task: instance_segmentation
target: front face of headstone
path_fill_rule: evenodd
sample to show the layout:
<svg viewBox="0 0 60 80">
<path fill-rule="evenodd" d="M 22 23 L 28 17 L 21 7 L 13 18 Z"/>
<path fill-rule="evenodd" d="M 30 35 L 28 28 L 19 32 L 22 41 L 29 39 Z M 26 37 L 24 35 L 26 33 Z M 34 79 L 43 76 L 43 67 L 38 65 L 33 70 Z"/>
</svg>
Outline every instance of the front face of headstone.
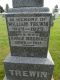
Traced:
<svg viewBox="0 0 60 80">
<path fill-rule="evenodd" d="M 43 0 L 13 0 L 13 8 L 17 8 L 24 7 L 42 7 L 44 3 L 43 4 Z"/>
<path fill-rule="evenodd" d="M 35 57 L 33 56 L 40 57 L 46 57 L 47 56 L 48 44 L 49 38 L 50 24 L 51 24 L 50 21 L 51 15 L 49 14 L 40 13 L 38 14 L 17 14 L 7 15 L 6 17 L 8 26 L 9 40 L 10 38 L 11 53 L 12 55 L 23 56 L 32 56 Z"/>
</svg>

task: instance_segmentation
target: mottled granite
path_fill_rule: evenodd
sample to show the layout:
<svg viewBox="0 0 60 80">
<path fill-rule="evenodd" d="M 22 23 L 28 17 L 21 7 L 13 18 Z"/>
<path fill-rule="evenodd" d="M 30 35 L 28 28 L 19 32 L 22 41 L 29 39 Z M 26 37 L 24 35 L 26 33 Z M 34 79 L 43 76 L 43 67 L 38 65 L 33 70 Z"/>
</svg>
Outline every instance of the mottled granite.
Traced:
<svg viewBox="0 0 60 80">
<path fill-rule="evenodd" d="M 4 64 L 6 75 L 8 80 L 17 80 L 21 79 L 24 80 L 28 79 L 33 80 L 31 79 L 36 80 L 36 79 L 39 80 L 37 79 L 46 80 L 51 80 L 53 72 L 54 67 L 54 63 L 51 57 L 49 51 L 47 57 L 48 58 L 39 58 L 33 57 L 35 58 L 29 57 L 23 57 L 9 56 L 4 60 Z M 12 70 L 15 72 L 13 74 L 9 72 Z M 27 73 L 31 73 L 33 70 L 33 74 L 32 75 Z M 35 74 L 38 76 L 33 75 Z M 43 76 L 41 76 L 42 73 Z M 33 77 L 30 77 L 31 76 Z"/>
</svg>

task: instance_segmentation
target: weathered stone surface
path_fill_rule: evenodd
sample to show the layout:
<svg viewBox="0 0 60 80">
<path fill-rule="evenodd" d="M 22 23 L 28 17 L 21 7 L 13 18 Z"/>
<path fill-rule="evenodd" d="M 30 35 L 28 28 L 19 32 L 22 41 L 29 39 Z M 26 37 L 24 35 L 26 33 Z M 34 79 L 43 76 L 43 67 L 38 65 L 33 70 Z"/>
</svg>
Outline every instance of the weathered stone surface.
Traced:
<svg viewBox="0 0 60 80">
<path fill-rule="evenodd" d="M 27 13 L 36 12 L 34 13 L 43 12 L 49 12 L 49 8 L 45 7 L 22 7 L 20 8 L 14 8 L 8 9 L 8 13 L 12 13 L 10 14 L 15 13 L 19 13 L 23 12 L 24 14 Z"/>
<path fill-rule="evenodd" d="M 36 9 L 38 8 L 19 8 L 21 9 L 17 9 L 17 12 L 19 13 L 15 13 L 15 10 L 13 11 L 14 10 L 10 11 L 12 10 L 8 11 L 12 13 L 8 13 L 6 16 L 6 17 L 8 28 L 9 39 L 11 51 L 11 55 L 14 56 L 19 56 L 34 57 L 47 57 L 48 46 L 49 38 L 50 31 L 51 21 L 51 13 L 47 12 L 40 12 L 40 9 L 43 10 L 40 8 Z M 31 12 L 28 11 L 30 10 Z M 19 11 L 21 12 L 18 12 Z"/>
<path fill-rule="evenodd" d="M 13 2 L 13 8 L 17 8 L 24 7 L 42 7 L 44 3 L 44 0 L 12 0 Z"/>
<path fill-rule="evenodd" d="M 6 78 L 6 75 L 3 80 L 10 80 Z M 53 78 L 50 80 L 55 80 Z"/>
<path fill-rule="evenodd" d="M 6 58 L 4 62 L 5 70 L 7 78 L 7 80 L 20 80 L 20 79 L 24 80 L 28 79 L 29 80 L 40 80 L 38 79 L 43 80 L 51 80 L 54 66 L 54 63 L 52 59 L 51 58 L 50 54 L 48 52 L 48 54 L 47 58 L 39 58 L 33 57 L 35 58 L 29 57 L 20 57 L 10 56 Z"/>
</svg>

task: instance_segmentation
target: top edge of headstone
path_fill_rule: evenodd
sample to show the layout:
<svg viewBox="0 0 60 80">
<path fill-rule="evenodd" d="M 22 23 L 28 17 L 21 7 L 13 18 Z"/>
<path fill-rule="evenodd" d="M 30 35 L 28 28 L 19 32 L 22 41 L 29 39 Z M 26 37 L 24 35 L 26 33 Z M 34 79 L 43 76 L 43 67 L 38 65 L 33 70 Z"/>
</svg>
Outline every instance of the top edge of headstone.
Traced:
<svg viewBox="0 0 60 80">
<path fill-rule="evenodd" d="M 10 14 L 9 13 L 14 14 L 18 13 L 16 14 L 21 13 L 25 13 L 23 14 L 28 13 L 42 13 L 40 12 L 46 13 L 50 13 L 49 8 L 45 7 L 24 7 L 20 8 L 12 8 L 8 9 L 8 11 L 6 13 Z"/>
<path fill-rule="evenodd" d="M 44 0 L 12 0 L 12 2 L 13 8 L 17 8 L 24 7 L 43 7 L 44 4 Z"/>
</svg>

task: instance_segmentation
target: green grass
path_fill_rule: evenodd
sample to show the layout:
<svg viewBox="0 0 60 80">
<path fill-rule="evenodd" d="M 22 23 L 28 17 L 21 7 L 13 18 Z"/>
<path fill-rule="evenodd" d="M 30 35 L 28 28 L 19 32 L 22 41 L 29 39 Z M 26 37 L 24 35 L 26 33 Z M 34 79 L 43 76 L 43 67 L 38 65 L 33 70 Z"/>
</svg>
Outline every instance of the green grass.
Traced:
<svg viewBox="0 0 60 80">
<path fill-rule="evenodd" d="M 0 16 L 0 80 L 3 80 L 4 72 L 4 68 L 3 61 L 6 56 L 9 52 L 9 50 L 8 39 L 7 32 L 6 23 L 4 17 Z"/>
<path fill-rule="evenodd" d="M 54 75 L 54 80 L 60 80 L 60 17 L 54 21 L 54 23 L 53 27 L 51 27 L 50 39 L 49 46 L 49 50 L 51 54 L 55 64 L 54 72 L 53 77 Z M 7 29 L 4 17 L 0 16 L 0 80 L 3 80 L 4 74 L 4 70 L 3 61 L 9 52 L 9 47 L 8 40 Z"/>
<path fill-rule="evenodd" d="M 54 23 L 53 27 L 51 29 L 50 37 L 49 50 L 51 54 L 55 64 L 54 73 L 54 80 L 60 80 L 60 17 L 57 17 L 59 18 L 55 20 Z"/>
</svg>

